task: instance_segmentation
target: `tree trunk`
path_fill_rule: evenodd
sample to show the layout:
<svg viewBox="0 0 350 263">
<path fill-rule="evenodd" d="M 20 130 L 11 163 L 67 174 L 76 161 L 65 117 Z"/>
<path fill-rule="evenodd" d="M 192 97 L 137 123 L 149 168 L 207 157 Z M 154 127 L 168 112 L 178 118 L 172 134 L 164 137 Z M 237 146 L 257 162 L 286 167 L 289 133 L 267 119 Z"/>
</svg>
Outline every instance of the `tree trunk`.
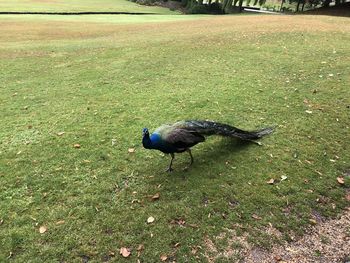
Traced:
<svg viewBox="0 0 350 263">
<path fill-rule="evenodd" d="M 243 10 L 242 6 L 243 4 L 243 0 L 239 0 L 239 12 L 241 13 Z"/>
<path fill-rule="evenodd" d="M 325 7 L 329 7 L 331 0 L 325 0 L 325 1 L 322 6 Z"/>
<path fill-rule="evenodd" d="M 234 0 L 234 3 L 233 5 L 235 8 L 238 2 L 238 0 Z"/>
<path fill-rule="evenodd" d="M 227 6 L 226 7 L 228 10 L 229 12 L 230 10 L 231 9 L 233 0 L 228 0 L 227 2 Z"/>
<path fill-rule="evenodd" d="M 284 0 L 281 0 L 280 12 L 282 12 L 283 8 Z"/>
<path fill-rule="evenodd" d="M 225 14 L 226 7 L 228 3 L 228 0 L 223 0 L 222 3 L 222 9 Z"/>
<path fill-rule="evenodd" d="M 258 0 L 255 0 L 253 5 L 256 6 L 258 2 Z"/>
<path fill-rule="evenodd" d="M 298 3 L 296 8 L 296 12 L 299 12 L 299 8 L 301 1 L 302 0 L 298 0 Z"/>
<path fill-rule="evenodd" d="M 304 0 L 302 6 L 302 10 L 300 11 L 304 11 L 305 1 L 306 0 Z"/>
</svg>

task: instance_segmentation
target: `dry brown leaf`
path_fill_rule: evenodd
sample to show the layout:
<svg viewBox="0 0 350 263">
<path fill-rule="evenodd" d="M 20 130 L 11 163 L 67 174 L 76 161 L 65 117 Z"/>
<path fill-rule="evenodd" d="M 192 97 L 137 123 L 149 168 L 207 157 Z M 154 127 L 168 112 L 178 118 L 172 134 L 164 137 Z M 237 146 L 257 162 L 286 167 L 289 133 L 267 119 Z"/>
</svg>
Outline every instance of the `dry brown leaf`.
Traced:
<svg viewBox="0 0 350 263">
<path fill-rule="evenodd" d="M 252 217 L 254 219 L 259 220 L 263 219 L 261 217 L 255 214 L 253 214 Z"/>
<path fill-rule="evenodd" d="M 140 244 L 137 249 L 137 251 L 142 251 L 144 249 L 144 245 L 142 244 Z"/>
<path fill-rule="evenodd" d="M 323 175 L 320 171 L 316 170 L 315 171 L 318 175 L 323 176 Z"/>
<path fill-rule="evenodd" d="M 337 177 L 337 182 L 342 185 L 345 183 L 344 180 L 344 178 L 342 177 Z"/>
<path fill-rule="evenodd" d="M 180 218 L 181 219 L 175 219 L 171 220 L 171 222 L 170 223 L 174 225 L 184 226 L 186 222 L 186 221 Z"/>
<path fill-rule="evenodd" d="M 65 223 L 65 221 L 63 220 L 59 220 L 61 221 L 57 221 L 56 224 L 57 225 L 61 225 Z"/>
<path fill-rule="evenodd" d="M 161 194 L 157 193 L 152 196 L 152 200 L 154 201 L 159 199 L 160 195 Z"/>
<path fill-rule="evenodd" d="M 160 257 L 160 260 L 164 262 L 165 261 L 166 261 L 168 257 L 166 255 L 162 254 Z"/>
<path fill-rule="evenodd" d="M 317 223 L 318 222 L 314 219 L 309 219 L 309 222 L 312 224 L 316 225 Z"/>
<path fill-rule="evenodd" d="M 130 153 L 134 153 L 135 152 L 135 148 L 129 148 L 128 151 Z"/>
<path fill-rule="evenodd" d="M 268 182 L 267 180 L 267 184 L 274 184 L 275 181 L 272 177 Z"/>
<path fill-rule="evenodd" d="M 129 248 L 123 247 L 121 248 L 120 249 L 120 254 L 125 258 L 129 257 L 131 253 L 131 250 Z"/>
<path fill-rule="evenodd" d="M 274 257 L 275 261 L 280 262 L 282 260 L 281 256 L 277 255 L 275 256 Z"/>
<path fill-rule="evenodd" d="M 64 132 L 58 132 L 57 135 L 60 136 L 64 135 L 66 133 Z"/>
<path fill-rule="evenodd" d="M 149 223 L 149 224 L 154 222 L 155 220 L 155 218 L 151 216 L 149 218 L 148 216 L 147 223 Z"/>
<path fill-rule="evenodd" d="M 0 219 L 0 225 L 2 225 L 4 221 L 3 219 Z"/>
<path fill-rule="evenodd" d="M 81 148 L 81 145 L 79 144 L 74 144 L 73 147 L 76 148 Z"/>
<path fill-rule="evenodd" d="M 45 226 L 41 226 L 39 229 L 39 233 L 42 234 L 46 232 L 47 231 L 47 227 Z"/>
</svg>

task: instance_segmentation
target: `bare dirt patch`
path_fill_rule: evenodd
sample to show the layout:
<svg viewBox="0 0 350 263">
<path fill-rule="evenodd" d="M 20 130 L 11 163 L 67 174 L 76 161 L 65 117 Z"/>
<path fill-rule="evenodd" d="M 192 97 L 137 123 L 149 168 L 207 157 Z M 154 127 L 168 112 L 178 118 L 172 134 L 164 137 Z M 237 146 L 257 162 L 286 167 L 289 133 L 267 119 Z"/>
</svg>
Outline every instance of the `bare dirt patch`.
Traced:
<svg viewBox="0 0 350 263">
<path fill-rule="evenodd" d="M 327 263 L 347 262 L 346 260 L 350 261 L 350 207 L 338 218 L 320 223 L 310 228 L 304 236 L 290 243 L 286 242 L 282 245 L 275 246 L 269 251 L 264 250 L 259 248 L 253 247 L 247 241 L 247 235 L 237 236 L 235 230 L 228 230 L 226 234 L 219 235 L 216 239 L 220 239 L 225 235 L 229 235 L 227 248 L 223 251 L 219 252 L 212 240 L 206 239 L 205 242 L 207 251 L 206 255 L 208 262 L 215 262 L 221 258 L 229 259 L 233 262 L 256 263 L 256 262 L 263 263 L 279 262 L 282 263 L 308 263 L 312 262 Z M 269 229 L 269 236 L 279 237 L 279 231 Z M 238 242 L 241 246 L 232 246 Z"/>
</svg>

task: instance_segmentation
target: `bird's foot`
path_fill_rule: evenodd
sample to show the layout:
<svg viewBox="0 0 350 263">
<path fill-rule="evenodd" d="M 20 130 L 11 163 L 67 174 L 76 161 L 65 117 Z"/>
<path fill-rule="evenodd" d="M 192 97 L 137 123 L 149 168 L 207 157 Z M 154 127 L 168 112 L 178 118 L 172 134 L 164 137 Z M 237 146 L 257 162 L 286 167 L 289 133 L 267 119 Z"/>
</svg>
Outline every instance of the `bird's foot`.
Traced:
<svg viewBox="0 0 350 263">
<path fill-rule="evenodd" d="M 166 172 L 171 173 L 174 169 L 170 167 L 167 169 L 166 168 Z"/>
</svg>

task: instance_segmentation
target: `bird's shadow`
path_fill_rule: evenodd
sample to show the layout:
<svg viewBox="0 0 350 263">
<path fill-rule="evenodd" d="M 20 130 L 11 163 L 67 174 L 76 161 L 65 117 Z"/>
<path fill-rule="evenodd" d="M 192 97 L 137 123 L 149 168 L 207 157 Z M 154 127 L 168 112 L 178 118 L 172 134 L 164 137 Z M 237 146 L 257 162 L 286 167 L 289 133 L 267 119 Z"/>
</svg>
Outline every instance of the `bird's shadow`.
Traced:
<svg viewBox="0 0 350 263">
<path fill-rule="evenodd" d="M 237 139 L 225 138 L 221 138 L 220 141 L 210 145 L 204 144 L 200 147 L 192 149 L 192 153 L 194 158 L 194 162 L 192 166 L 188 169 L 182 170 L 187 165 L 185 159 L 186 157 L 176 158 L 174 162 L 175 166 L 174 174 L 179 173 L 184 174 L 184 172 L 191 172 L 201 170 L 205 167 L 209 167 L 214 164 L 219 162 L 220 163 L 227 160 L 230 155 L 230 161 L 234 162 L 234 159 L 232 159 L 232 153 L 237 154 L 245 149 L 249 147 L 258 147 L 260 146 L 252 142 Z M 186 153 L 181 154 L 186 156 Z"/>
</svg>

